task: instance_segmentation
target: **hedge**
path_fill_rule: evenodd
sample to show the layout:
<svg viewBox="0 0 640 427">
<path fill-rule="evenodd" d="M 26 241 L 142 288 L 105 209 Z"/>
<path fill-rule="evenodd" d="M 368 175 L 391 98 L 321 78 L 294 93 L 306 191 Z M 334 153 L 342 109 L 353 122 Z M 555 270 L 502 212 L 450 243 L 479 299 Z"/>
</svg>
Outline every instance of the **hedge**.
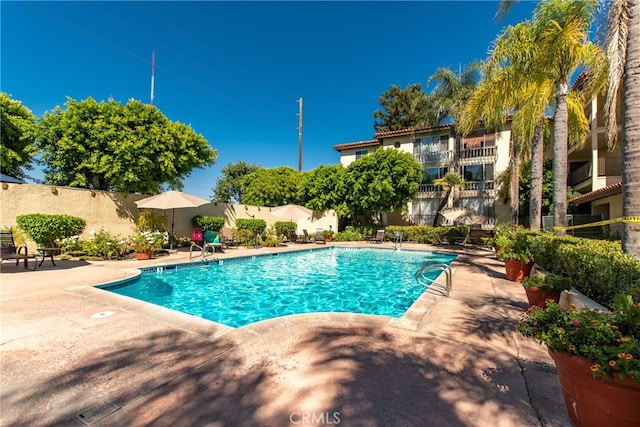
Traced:
<svg viewBox="0 0 640 427">
<path fill-rule="evenodd" d="M 253 232 L 253 234 L 260 234 L 264 233 L 267 224 L 265 220 L 259 219 L 250 219 L 240 218 L 235 220 L 236 227 L 240 230 L 249 230 Z"/>
<path fill-rule="evenodd" d="M 640 260 L 623 253 L 621 243 L 617 241 L 597 240 L 567 236 L 557 237 L 548 233 L 529 234 L 530 250 L 536 263 L 549 272 L 559 274 L 570 278 L 573 282 L 575 288 L 588 297 L 607 307 L 612 308 L 614 295 L 622 293 L 631 295 L 635 301 L 640 301 Z"/>
<path fill-rule="evenodd" d="M 296 230 L 297 228 L 297 224 L 296 222 L 288 221 L 278 221 L 274 223 L 274 225 L 275 231 L 277 236 L 289 236 L 289 230 L 291 229 Z"/>
<path fill-rule="evenodd" d="M 31 214 L 17 216 L 16 221 L 21 230 L 40 247 L 57 247 L 57 241 L 81 234 L 86 226 L 86 221 L 81 218 L 68 215 Z"/>
<path fill-rule="evenodd" d="M 196 227 L 201 228 L 205 231 L 212 231 L 219 232 L 224 225 L 225 221 L 224 217 L 218 217 L 206 215 L 197 215 L 192 218 L 192 224 Z"/>
</svg>

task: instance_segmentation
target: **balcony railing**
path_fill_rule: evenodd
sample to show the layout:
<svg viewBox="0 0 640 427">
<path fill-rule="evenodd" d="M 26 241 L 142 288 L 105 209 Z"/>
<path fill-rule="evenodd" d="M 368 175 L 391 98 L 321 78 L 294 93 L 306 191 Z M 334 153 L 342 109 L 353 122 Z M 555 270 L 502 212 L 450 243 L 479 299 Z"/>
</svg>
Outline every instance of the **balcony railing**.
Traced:
<svg viewBox="0 0 640 427">
<path fill-rule="evenodd" d="M 461 159 L 465 159 L 481 157 L 494 157 L 496 154 L 496 146 L 488 146 L 486 147 L 480 147 L 461 150 L 461 154 L 460 152 Z"/>
<path fill-rule="evenodd" d="M 435 215 L 425 214 L 416 214 L 411 216 L 411 220 L 413 224 L 418 225 L 433 225 L 433 222 L 435 218 Z"/>
<path fill-rule="evenodd" d="M 465 181 L 464 186 L 464 190 L 482 191 L 489 190 L 494 190 L 495 188 L 495 182 L 493 181 Z"/>
<path fill-rule="evenodd" d="M 420 153 L 414 153 L 414 157 L 422 164 L 447 164 L 452 162 L 454 158 L 455 152 L 451 150 L 447 151 Z M 495 158 L 496 154 L 496 146 L 488 146 L 486 147 L 480 147 L 461 150 L 460 157 L 462 160 L 467 159 L 482 158 L 484 157 Z"/>
<path fill-rule="evenodd" d="M 591 163 L 586 163 L 576 169 L 570 173 L 569 178 L 569 185 L 576 185 L 587 180 L 591 178 L 592 172 Z"/>
<path fill-rule="evenodd" d="M 421 193 L 429 193 L 444 192 L 442 186 L 430 184 L 420 184 L 419 187 L 418 192 Z"/>
<path fill-rule="evenodd" d="M 423 164 L 444 163 L 449 163 L 453 161 L 454 155 L 454 151 L 444 151 L 440 152 L 436 152 L 420 153 L 414 154 L 414 156 L 419 162 Z"/>
</svg>

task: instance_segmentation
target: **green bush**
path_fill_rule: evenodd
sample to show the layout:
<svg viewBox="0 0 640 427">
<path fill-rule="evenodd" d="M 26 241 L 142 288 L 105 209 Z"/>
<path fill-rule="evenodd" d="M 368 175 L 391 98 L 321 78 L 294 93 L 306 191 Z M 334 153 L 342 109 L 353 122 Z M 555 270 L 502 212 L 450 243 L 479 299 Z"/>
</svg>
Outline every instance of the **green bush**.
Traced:
<svg viewBox="0 0 640 427">
<path fill-rule="evenodd" d="M 259 234 L 259 235 L 263 234 L 266 228 L 266 221 L 261 219 L 248 219 L 240 218 L 235 220 L 236 227 L 240 230 L 250 230 L 254 234 Z"/>
<path fill-rule="evenodd" d="M 362 234 L 358 231 L 348 230 L 350 231 L 345 231 L 336 233 L 333 237 L 333 241 L 341 242 L 350 241 L 360 241 L 364 240 Z"/>
<path fill-rule="evenodd" d="M 168 219 L 167 214 L 163 211 L 144 209 L 141 213 L 138 219 L 137 224 L 137 229 L 139 232 L 152 231 L 168 231 L 167 226 Z"/>
<path fill-rule="evenodd" d="M 296 230 L 297 228 L 297 223 L 290 221 L 278 221 L 274 223 L 275 231 L 278 236 L 289 236 L 289 230 L 291 229 Z"/>
<path fill-rule="evenodd" d="M 31 239 L 40 247 L 57 247 L 57 242 L 65 238 L 81 234 L 86 225 L 86 221 L 81 218 L 67 215 L 30 214 L 17 216 L 16 220 L 17 224 L 26 234 Z"/>
<path fill-rule="evenodd" d="M 547 233 L 538 233 L 528 235 L 531 250 L 535 262 L 549 272 L 568 277 L 572 280 L 574 287 L 588 297 L 609 308 L 613 308 L 613 299 L 616 294 L 627 294 L 632 296 L 634 300 L 640 299 L 640 261 L 631 256 L 624 254 L 620 242 L 588 239 L 567 236 L 557 237 Z"/>
<path fill-rule="evenodd" d="M 468 235 L 470 231 L 470 227 L 466 225 L 458 225 L 456 226 L 444 226 L 436 227 L 436 232 L 441 238 L 446 240 L 450 242 L 455 238 L 463 238 Z"/>
<path fill-rule="evenodd" d="M 129 250 L 126 241 L 117 236 L 113 236 L 103 229 L 94 234 L 90 241 L 82 241 L 82 250 L 86 255 L 98 257 L 105 259 L 120 258 Z"/>
<path fill-rule="evenodd" d="M 224 225 L 225 221 L 224 217 L 218 217 L 206 215 L 197 215 L 192 218 L 192 223 L 194 227 L 198 227 L 203 229 L 203 231 L 212 231 L 219 232 Z"/>
</svg>

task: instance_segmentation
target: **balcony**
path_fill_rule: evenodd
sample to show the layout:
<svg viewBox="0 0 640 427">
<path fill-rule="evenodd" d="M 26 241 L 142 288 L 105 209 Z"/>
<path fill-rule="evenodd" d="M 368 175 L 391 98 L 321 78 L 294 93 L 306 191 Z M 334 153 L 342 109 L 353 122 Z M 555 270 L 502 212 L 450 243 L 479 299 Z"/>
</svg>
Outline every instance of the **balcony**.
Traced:
<svg viewBox="0 0 640 427">
<path fill-rule="evenodd" d="M 449 164 L 453 162 L 455 154 L 453 150 L 445 151 L 421 153 L 414 153 L 414 157 L 423 165 L 432 164 Z M 480 147 L 464 149 L 460 151 L 460 160 L 462 161 L 472 159 L 475 161 L 479 159 L 484 159 L 489 162 L 495 161 L 496 157 L 496 146 L 488 146 L 486 147 Z"/>
<path fill-rule="evenodd" d="M 459 196 L 463 198 L 466 197 L 477 197 L 487 193 L 488 192 L 492 194 L 494 193 L 495 185 L 495 181 L 466 181 L 460 192 Z M 420 184 L 418 191 L 418 198 L 443 198 L 447 192 L 441 186 L 430 184 Z"/>
<path fill-rule="evenodd" d="M 478 147 L 465 149 L 461 150 L 460 157 L 461 160 L 467 159 L 488 158 L 495 159 L 496 155 L 496 146 L 487 146 L 485 147 Z"/>
<path fill-rule="evenodd" d="M 442 151 L 440 152 L 431 152 L 414 154 L 414 158 L 422 164 L 448 164 L 452 162 L 454 157 L 454 151 Z"/>
<path fill-rule="evenodd" d="M 622 162 L 621 157 L 598 157 L 598 177 L 619 177 L 622 172 Z M 593 173 L 591 162 L 587 162 L 572 171 L 569 175 L 569 185 L 574 187 L 580 184 L 591 180 Z"/>
<path fill-rule="evenodd" d="M 569 186 L 575 186 L 585 181 L 590 180 L 592 174 L 592 170 L 591 163 L 589 162 L 573 170 L 569 175 Z"/>
<path fill-rule="evenodd" d="M 430 184 L 420 184 L 418 191 L 418 196 L 424 198 L 440 198 L 444 197 L 445 192 L 441 186 Z"/>
</svg>

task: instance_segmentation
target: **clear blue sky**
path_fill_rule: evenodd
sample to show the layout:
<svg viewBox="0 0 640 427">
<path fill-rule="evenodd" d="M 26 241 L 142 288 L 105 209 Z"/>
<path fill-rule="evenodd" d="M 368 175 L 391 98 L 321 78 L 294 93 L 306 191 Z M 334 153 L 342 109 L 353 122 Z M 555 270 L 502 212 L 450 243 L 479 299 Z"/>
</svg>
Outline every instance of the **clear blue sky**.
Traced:
<svg viewBox="0 0 640 427">
<path fill-rule="evenodd" d="M 310 170 L 322 164 L 338 164 L 339 156 L 332 145 L 369 139 L 373 136 L 373 111 L 379 107 L 378 97 L 393 84 L 403 87 L 416 82 L 425 85 L 428 78 L 442 65 L 455 69 L 477 59 L 484 59 L 491 42 L 505 26 L 530 18 L 534 3 L 529 1 L 517 2 L 503 22 L 493 19 L 499 2 L 489 1 L 356 2 L 53 2 L 1 2 L 1 90 L 21 101 L 38 116 L 66 102 L 66 96 L 80 101 L 90 96 L 99 101 L 112 98 L 125 104 L 130 98 L 150 102 L 152 52 L 156 52 L 155 105 L 171 120 L 187 123 L 206 138 L 219 155 L 215 166 L 194 171 L 184 182 L 184 191 L 209 199 L 222 166 L 242 160 L 268 167 L 287 166 L 298 168 L 298 99 L 303 97 L 303 170 Z"/>
</svg>

